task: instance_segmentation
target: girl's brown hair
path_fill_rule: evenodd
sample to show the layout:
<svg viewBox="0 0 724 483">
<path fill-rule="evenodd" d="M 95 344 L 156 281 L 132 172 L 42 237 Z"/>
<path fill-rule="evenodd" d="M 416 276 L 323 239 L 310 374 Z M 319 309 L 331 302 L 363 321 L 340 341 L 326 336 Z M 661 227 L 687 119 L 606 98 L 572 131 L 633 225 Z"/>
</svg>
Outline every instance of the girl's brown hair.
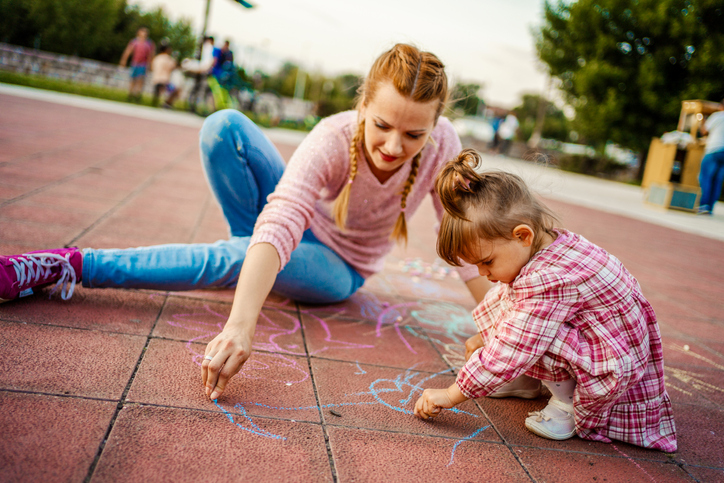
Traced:
<svg viewBox="0 0 724 483">
<path fill-rule="evenodd" d="M 475 150 L 465 149 L 453 160 L 447 163 L 438 175 L 435 187 L 445 211 L 442 219 L 437 242 L 437 252 L 442 259 L 455 266 L 461 266 L 461 260 L 470 261 L 480 255 L 476 253 L 479 239 L 492 240 L 498 238 L 513 239 L 513 229 L 524 223 L 534 229 L 535 237 L 532 246 L 533 254 L 541 248 L 543 234 L 547 234 L 556 239 L 554 228 L 559 222 L 555 214 L 538 200 L 519 176 L 501 171 L 480 172 L 481 157 Z"/>
<path fill-rule="evenodd" d="M 439 101 L 435 117 L 436 121 L 446 105 L 448 94 L 448 85 L 443 63 L 432 53 L 421 51 L 413 46 L 405 44 L 396 44 L 394 47 L 377 58 L 358 92 L 357 110 L 368 103 L 374 98 L 377 89 L 382 82 L 391 82 L 399 94 L 418 102 Z M 356 176 L 360 145 L 364 147 L 364 134 L 365 124 L 363 118 L 358 125 L 350 145 L 350 169 L 348 181 L 336 199 L 333 210 L 336 225 L 343 230 L 346 225 L 351 185 Z M 421 155 L 421 151 L 414 156 L 410 173 L 401 193 L 401 211 L 390 238 L 399 241 L 407 242 L 407 232 L 405 214 L 407 197 L 411 190 L 418 172 Z"/>
</svg>

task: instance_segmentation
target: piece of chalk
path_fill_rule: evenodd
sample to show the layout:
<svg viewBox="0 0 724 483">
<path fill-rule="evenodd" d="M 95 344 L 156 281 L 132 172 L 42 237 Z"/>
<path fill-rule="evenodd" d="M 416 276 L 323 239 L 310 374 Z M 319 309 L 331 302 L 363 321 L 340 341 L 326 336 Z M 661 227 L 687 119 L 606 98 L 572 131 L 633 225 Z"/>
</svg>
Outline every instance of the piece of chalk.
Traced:
<svg viewBox="0 0 724 483">
<path fill-rule="evenodd" d="M 342 417 L 342 414 L 334 410 L 330 410 L 330 413 L 335 416 L 338 417 Z"/>
<path fill-rule="evenodd" d="M 689 351 L 690 349 L 689 345 L 684 345 L 683 347 L 684 351 Z"/>
</svg>

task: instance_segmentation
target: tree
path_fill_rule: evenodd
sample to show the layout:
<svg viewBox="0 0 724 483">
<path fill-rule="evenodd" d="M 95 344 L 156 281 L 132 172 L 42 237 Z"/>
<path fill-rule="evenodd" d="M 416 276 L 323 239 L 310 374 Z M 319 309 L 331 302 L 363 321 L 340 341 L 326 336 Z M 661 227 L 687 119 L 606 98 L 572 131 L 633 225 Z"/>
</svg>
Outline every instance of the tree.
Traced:
<svg viewBox="0 0 724 483">
<path fill-rule="evenodd" d="M 682 99 L 705 99 L 720 100 L 724 95 L 724 8 L 721 0 L 582 0 L 572 3 L 559 0 L 556 6 L 546 1 L 544 8 L 544 24 L 537 32 L 536 46 L 539 56 L 557 79 L 568 103 L 575 108 L 575 129 L 601 147 L 608 139 L 639 152 L 647 149 L 652 137 L 676 128 Z"/>
<path fill-rule="evenodd" d="M 150 38 L 157 42 L 167 38 L 173 51 L 178 52 L 180 57 L 192 56 L 195 45 L 195 38 L 189 20 L 172 21 L 167 18 L 163 10 L 159 8 L 151 12 L 143 12 L 136 6 L 128 6 L 127 0 L 0 0 L 0 40 L 25 47 L 33 47 L 52 52 L 77 56 L 114 63 L 118 61 L 129 40 L 134 37 L 139 27 L 146 26 L 150 31 Z"/>
<path fill-rule="evenodd" d="M 472 83 L 458 83 L 452 88 L 451 99 L 451 105 L 452 109 L 462 111 L 463 115 L 468 115 L 473 116 L 478 114 L 480 106 L 485 103 L 477 96 L 482 87 L 480 84 Z"/>
<path fill-rule="evenodd" d="M 519 133 L 521 139 L 528 141 L 535 128 L 540 101 L 545 102 L 545 114 L 541 136 L 544 138 L 554 139 L 562 141 L 566 141 L 570 130 L 569 121 L 566 117 L 563 111 L 558 108 L 554 104 L 542 99 L 540 95 L 536 94 L 524 94 L 520 105 L 513 110 L 520 123 Z"/>
</svg>

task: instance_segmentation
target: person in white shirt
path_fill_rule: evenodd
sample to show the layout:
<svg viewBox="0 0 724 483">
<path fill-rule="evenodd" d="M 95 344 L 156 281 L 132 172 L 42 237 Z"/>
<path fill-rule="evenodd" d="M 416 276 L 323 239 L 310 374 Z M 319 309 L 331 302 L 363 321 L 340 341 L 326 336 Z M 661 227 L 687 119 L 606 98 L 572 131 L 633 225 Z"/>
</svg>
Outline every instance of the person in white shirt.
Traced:
<svg viewBox="0 0 724 483">
<path fill-rule="evenodd" d="M 702 193 L 699 204 L 699 214 L 712 215 L 714 206 L 720 197 L 724 180 L 724 100 L 722 100 L 720 110 L 710 115 L 701 130 L 703 134 L 708 134 L 704 158 L 702 159 L 699 176 L 699 181 Z"/>
</svg>

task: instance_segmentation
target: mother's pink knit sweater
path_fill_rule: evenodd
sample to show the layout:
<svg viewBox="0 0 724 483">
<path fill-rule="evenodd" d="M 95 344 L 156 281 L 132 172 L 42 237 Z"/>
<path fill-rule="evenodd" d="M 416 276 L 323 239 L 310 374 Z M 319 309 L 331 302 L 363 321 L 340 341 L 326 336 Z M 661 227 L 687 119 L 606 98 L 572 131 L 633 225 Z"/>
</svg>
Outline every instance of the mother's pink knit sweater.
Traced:
<svg viewBox="0 0 724 483">
<path fill-rule="evenodd" d="M 372 174 L 362 149 L 358 165 L 358 172 L 352 184 L 346 230 L 342 231 L 336 225 L 332 214 L 334 201 L 349 178 L 349 147 L 357 125 L 357 111 L 348 111 L 323 119 L 302 142 L 290 160 L 282 177 L 257 220 L 250 244 L 269 243 L 275 247 L 281 259 L 281 269 L 288 263 L 291 253 L 299 244 L 304 231 L 310 227 L 314 235 L 366 278 L 382 269 L 384 256 L 392 249 L 393 243 L 389 238 L 401 209 L 401 191 L 409 175 L 412 163 L 407 163 L 383 184 Z M 423 150 L 417 177 L 407 200 L 406 215 L 409 219 L 419 206 L 426 194 L 430 192 L 439 221 L 444 211 L 434 190 L 434 178 L 441 167 L 461 151 L 460 140 L 449 120 L 441 116 L 431 135 L 434 143 L 428 143 Z M 478 275 L 475 266 L 466 266 L 459 270 L 462 279 L 466 281 Z"/>
</svg>

